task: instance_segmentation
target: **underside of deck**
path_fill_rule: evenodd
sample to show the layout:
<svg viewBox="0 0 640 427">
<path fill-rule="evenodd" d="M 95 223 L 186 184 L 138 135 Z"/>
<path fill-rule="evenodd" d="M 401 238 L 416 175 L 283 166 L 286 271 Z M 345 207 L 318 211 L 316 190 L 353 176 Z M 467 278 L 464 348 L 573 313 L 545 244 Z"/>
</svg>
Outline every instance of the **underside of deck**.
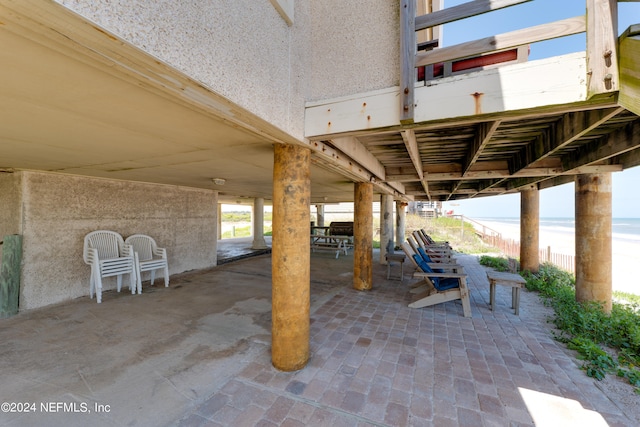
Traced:
<svg viewBox="0 0 640 427">
<path fill-rule="evenodd" d="M 584 52 L 541 60 L 504 66 L 420 83 L 415 89 L 414 124 L 401 125 L 399 114 L 400 91 L 399 87 L 343 98 L 308 104 L 306 118 L 307 138 L 352 154 L 353 161 L 378 172 L 375 178 L 415 200 L 449 200 L 512 193 L 534 186 L 541 189 L 573 181 L 576 174 L 615 172 L 640 164 L 640 120 L 633 110 L 637 108 L 637 87 L 630 83 L 617 92 L 587 99 L 586 57 Z M 630 65 L 622 77 L 628 82 L 634 66 Z M 629 37 L 628 49 L 636 44 L 635 38 Z"/>
</svg>

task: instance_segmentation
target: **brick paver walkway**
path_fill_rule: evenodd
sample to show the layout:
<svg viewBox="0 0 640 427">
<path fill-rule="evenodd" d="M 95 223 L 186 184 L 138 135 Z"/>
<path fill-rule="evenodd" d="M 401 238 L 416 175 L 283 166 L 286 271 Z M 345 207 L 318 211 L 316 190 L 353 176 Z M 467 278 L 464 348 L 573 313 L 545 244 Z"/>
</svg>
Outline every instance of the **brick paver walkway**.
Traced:
<svg viewBox="0 0 640 427">
<path fill-rule="evenodd" d="M 408 309 L 411 298 L 408 282 L 386 281 L 386 266 L 374 266 L 374 290 L 362 293 L 343 286 L 313 312 L 311 318 L 311 357 L 306 368 L 294 373 L 282 373 L 272 367 L 268 342 L 258 357 L 240 362 L 246 364 L 240 375 L 229 380 L 214 394 L 180 422 L 180 426 L 438 426 L 525 426 L 544 425 L 544 419 L 553 419 L 553 425 L 597 425 L 626 426 L 635 425 L 579 368 L 577 364 L 551 336 L 547 318 L 550 313 L 533 293 L 522 291 L 519 317 L 511 309 L 511 289 L 498 286 L 496 311 L 489 310 L 489 288 L 484 268 L 472 256 L 458 256 L 469 276 L 473 318 L 463 318 L 460 301 L 419 309 Z"/>
</svg>

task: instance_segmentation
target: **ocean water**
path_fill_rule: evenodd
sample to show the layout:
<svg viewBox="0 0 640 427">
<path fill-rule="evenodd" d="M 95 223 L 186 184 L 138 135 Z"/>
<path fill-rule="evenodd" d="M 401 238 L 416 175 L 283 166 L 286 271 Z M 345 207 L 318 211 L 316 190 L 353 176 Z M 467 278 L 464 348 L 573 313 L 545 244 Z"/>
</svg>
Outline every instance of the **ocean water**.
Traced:
<svg viewBox="0 0 640 427">
<path fill-rule="evenodd" d="M 612 218 L 612 238 L 616 240 L 622 240 L 631 243 L 640 243 L 640 218 Z M 575 218 L 540 218 L 540 230 L 573 235 L 575 232 Z M 521 219 L 517 218 L 484 217 L 486 218 L 473 218 L 480 223 L 499 223 L 512 228 L 519 228 Z"/>
</svg>

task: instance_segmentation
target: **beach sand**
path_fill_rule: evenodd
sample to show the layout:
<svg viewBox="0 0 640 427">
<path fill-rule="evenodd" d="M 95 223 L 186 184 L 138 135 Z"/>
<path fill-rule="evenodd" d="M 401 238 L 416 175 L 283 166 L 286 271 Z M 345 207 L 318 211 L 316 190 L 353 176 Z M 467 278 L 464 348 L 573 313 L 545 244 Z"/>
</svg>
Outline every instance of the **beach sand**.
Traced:
<svg viewBox="0 0 640 427">
<path fill-rule="evenodd" d="M 612 243 L 612 284 L 613 290 L 640 295 L 640 273 L 638 269 L 640 265 L 640 242 L 636 243 L 614 237 Z M 562 254 L 575 255 L 575 237 L 573 233 L 551 230 L 541 226 L 539 240 L 540 249 L 550 247 L 552 252 Z M 520 225 L 480 220 L 480 223 L 501 233 L 503 238 L 519 240 L 520 232 Z"/>
</svg>

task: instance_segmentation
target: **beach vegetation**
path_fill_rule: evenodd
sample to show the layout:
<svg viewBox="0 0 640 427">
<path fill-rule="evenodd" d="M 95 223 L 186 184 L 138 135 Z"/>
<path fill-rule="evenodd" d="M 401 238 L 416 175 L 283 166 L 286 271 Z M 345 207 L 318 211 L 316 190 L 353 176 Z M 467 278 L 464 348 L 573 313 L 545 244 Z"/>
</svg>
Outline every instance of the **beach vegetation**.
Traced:
<svg viewBox="0 0 640 427">
<path fill-rule="evenodd" d="M 510 271 L 509 260 L 506 258 L 486 255 L 482 255 L 479 259 L 479 263 L 484 266 L 491 268 L 497 271 L 504 272 Z"/>
<path fill-rule="evenodd" d="M 252 235 L 252 226 L 235 226 L 230 230 L 228 230 L 222 233 L 222 239 L 237 238 L 244 237 L 248 237 Z M 272 231 L 271 227 L 265 227 L 263 236 L 272 236 Z"/>
<path fill-rule="evenodd" d="M 613 298 L 623 303 L 634 304 L 638 306 L 640 306 L 640 295 L 619 291 L 613 291 Z"/>
<path fill-rule="evenodd" d="M 233 211 L 231 212 L 222 212 L 221 217 L 221 222 L 236 223 L 242 223 L 251 222 L 252 213 L 248 211 Z M 272 212 L 266 211 L 263 213 L 265 221 L 272 221 Z"/>
<path fill-rule="evenodd" d="M 555 338 L 577 352 L 580 359 L 584 361 L 582 367 L 590 377 L 600 380 L 610 373 L 615 373 L 619 376 L 625 378 L 635 387 L 636 393 L 640 394 L 640 316 L 637 303 L 625 304 L 614 302 L 610 314 L 604 312 L 601 304 L 594 302 L 577 302 L 575 296 L 575 278 L 570 274 L 547 263 L 540 266 L 539 272 L 535 274 L 527 272 L 522 273 L 527 281 L 527 289 L 538 292 L 546 305 L 554 309 L 555 315 L 552 321 L 558 329 L 554 334 Z"/>
<path fill-rule="evenodd" d="M 424 218 L 414 214 L 407 214 L 406 219 L 406 227 L 407 233 L 420 229 L 424 229 L 429 236 L 436 241 L 446 241 L 452 246 L 454 250 L 461 253 L 476 254 L 495 252 L 495 248 L 490 247 L 481 240 L 472 224 L 457 217 Z"/>
</svg>

